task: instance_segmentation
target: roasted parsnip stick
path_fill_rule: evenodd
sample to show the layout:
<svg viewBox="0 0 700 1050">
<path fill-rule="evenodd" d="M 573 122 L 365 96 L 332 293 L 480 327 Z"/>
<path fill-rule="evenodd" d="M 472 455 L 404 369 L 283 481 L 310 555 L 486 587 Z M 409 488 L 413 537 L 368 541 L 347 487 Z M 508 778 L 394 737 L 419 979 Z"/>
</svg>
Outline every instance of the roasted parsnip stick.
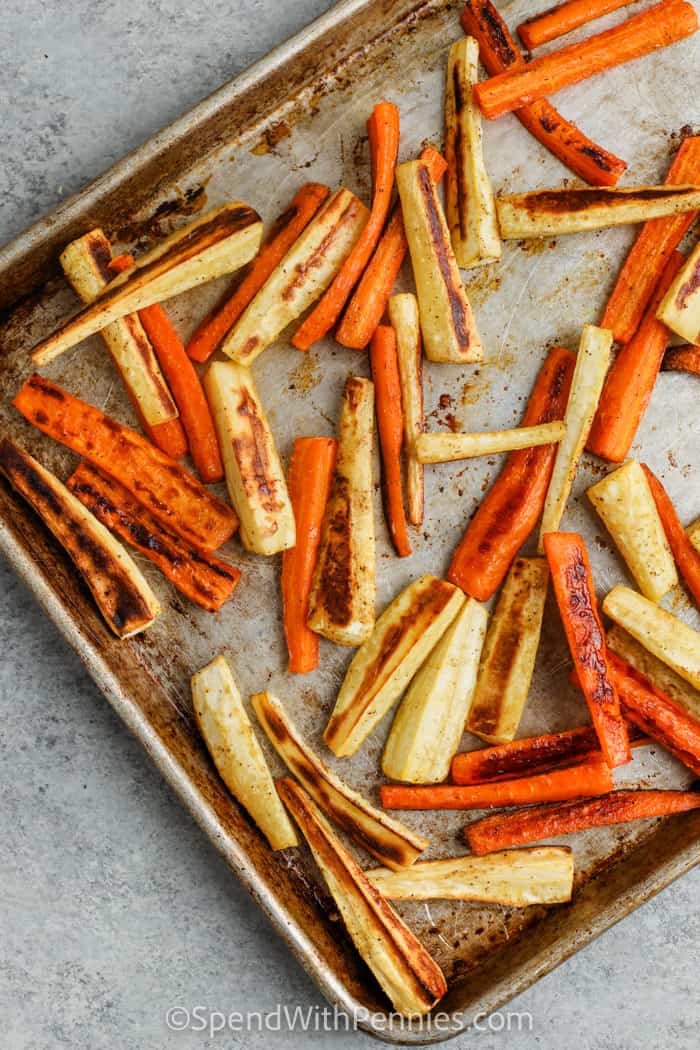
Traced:
<svg viewBox="0 0 700 1050">
<path fill-rule="evenodd" d="M 500 431 L 465 433 L 442 432 L 438 433 L 421 433 L 416 440 L 416 452 L 419 462 L 423 464 L 445 462 L 496 454 L 526 448 L 557 443 L 562 439 L 565 433 L 565 426 L 563 420 L 533 426 L 513 428 Z"/>
<path fill-rule="evenodd" d="M 622 658 L 663 693 L 677 703 L 696 719 L 700 720 L 700 693 L 665 663 L 647 649 L 624 629 L 615 624 L 606 633 L 607 648 Z"/>
<path fill-rule="evenodd" d="M 669 288 L 658 309 L 657 316 L 667 327 L 692 344 L 696 344 L 700 339 L 700 242 L 692 252 Z"/>
<path fill-rule="evenodd" d="M 396 332 L 398 361 L 401 386 L 404 424 L 404 445 L 406 456 L 406 495 L 408 520 L 413 525 L 421 525 L 424 514 L 424 470 L 416 455 L 416 441 L 425 428 L 423 400 L 422 365 L 422 344 L 417 299 L 412 293 L 406 293 L 390 297 L 388 306 L 390 321 Z"/>
</svg>

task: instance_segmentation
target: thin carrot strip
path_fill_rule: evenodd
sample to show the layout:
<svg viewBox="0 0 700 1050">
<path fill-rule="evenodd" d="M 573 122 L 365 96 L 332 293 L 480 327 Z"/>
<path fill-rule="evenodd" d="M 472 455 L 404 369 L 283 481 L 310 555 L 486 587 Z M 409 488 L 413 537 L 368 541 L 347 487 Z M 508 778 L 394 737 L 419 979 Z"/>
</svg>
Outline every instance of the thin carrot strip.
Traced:
<svg viewBox="0 0 700 1050">
<path fill-rule="evenodd" d="M 95 517 L 121 539 L 135 548 L 158 567 L 180 592 L 200 607 L 211 612 L 218 610 L 231 596 L 241 575 L 238 569 L 207 552 L 188 544 L 168 529 L 120 483 L 84 460 L 68 480 L 67 487 Z"/>
<path fill-rule="evenodd" d="M 544 549 L 550 569 L 553 587 L 569 647 L 599 740 L 604 757 L 612 768 L 632 760 L 626 727 L 620 711 L 619 699 L 608 671 L 606 642 L 598 610 L 590 565 L 584 541 L 578 534 L 558 532 L 544 535 Z"/>
<path fill-rule="evenodd" d="M 546 148 L 577 176 L 593 185 L 614 186 L 627 167 L 627 163 L 590 140 L 572 123 L 568 121 L 545 99 L 541 99 L 514 112 L 523 126 Z M 491 77 L 508 70 L 525 68 L 525 61 L 505 23 L 490 0 L 467 0 L 461 16 L 464 32 L 476 38 L 479 44 L 481 61 Z"/>
<path fill-rule="evenodd" d="M 374 191 L 369 220 L 347 259 L 319 302 L 294 335 L 293 345 L 299 349 L 306 350 L 329 331 L 337 320 L 349 296 L 367 264 L 376 246 L 387 218 L 394 181 L 399 140 L 399 110 L 390 102 L 380 102 L 374 108 L 368 122 L 368 131 Z"/>
<path fill-rule="evenodd" d="M 700 791 L 620 790 L 598 798 L 580 800 L 556 805 L 531 807 L 511 814 L 497 814 L 474 822 L 465 828 L 465 835 L 473 853 L 480 855 L 591 828 L 668 815 L 700 808 Z"/>
<path fill-rule="evenodd" d="M 686 344 L 679 346 L 671 347 L 666 352 L 663 359 L 662 366 L 662 371 L 680 371 L 695 375 L 700 375 L 700 347 L 690 344 Z"/>
<path fill-rule="evenodd" d="M 331 438 L 303 437 L 295 440 L 288 476 L 288 488 L 295 517 L 297 541 L 296 546 L 283 552 L 281 580 L 284 626 L 289 656 L 288 671 L 295 673 L 306 673 L 315 669 L 318 664 L 319 638 L 307 625 L 311 584 L 316 563 L 322 523 L 336 460 L 337 441 Z"/>
<path fill-rule="evenodd" d="M 510 780 L 498 781 L 467 786 L 442 785 L 432 786 L 381 785 L 381 801 L 384 808 L 420 810 L 486 808 L 521 805 L 529 803 L 558 801 L 607 793 L 613 789 L 614 783 L 611 771 L 605 762 L 599 757 L 571 767 Z"/>
<path fill-rule="evenodd" d="M 207 361 L 226 336 L 253 298 L 305 228 L 329 195 L 330 189 L 323 184 L 308 182 L 301 187 L 286 210 L 275 220 L 258 253 L 241 281 L 236 280 L 233 292 L 229 291 L 222 302 L 204 318 L 187 345 L 187 354 L 193 360 L 201 363 Z"/>
<path fill-rule="evenodd" d="M 620 25 L 527 63 L 525 67 L 508 71 L 477 84 L 474 89 L 474 97 L 487 119 L 493 119 L 606 70 L 686 38 L 698 30 L 698 20 L 694 7 L 685 0 L 664 0 L 649 9 L 629 18 Z"/>
<path fill-rule="evenodd" d="M 36 373 L 28 378 L 12 403 L 26 419 L 44 433 L 68 447 L 119 481 L 165 525 L 196 546 L 212 551 L 227 541 L 239 523 L 233 509 L 206 489 L 195 477 L 133 430 L 119 423 L 100 410 L 78 399 Z"/>
<path fill-rule="evenodd" d="M 349 348 L 362 349 L 368 345 L 375 330 L 381 321 L 397 276 L 408 249 L 400 204 L 397 203 L 373 254 L 351 299 L 336 333 L 336 341 Z M 428 166 L 432 180 L 438 184 L 446 171 L 446 161 L 438 151 L 429 145 L 421 152 L 420 159 Z"/>
<path fill-rule="evenodd" d="M 622 709 L 627 719 L 660 744 L 697 775 L 700 775 L 700 723 L 679 705 L 652 684 L 625 661 L 614 653 L 609 653 L 608 657 L 611 674 L 620 698 Z"/>
<path fill-rule="evenodd" d="M 685 260 L 679 252 L 674 251 L 669 258 L 660 280 L 635 335 L 619 352 L 607 375 L 587 442 L 587 449 L 600 457 L 615 462 L 622 462 L 628 454 L 652 393 L 668 342 L 669 332 L 665 325 L 657 319 L 656 312 L 673 279 Z"/>
<path fill-rule="evenodd" d="M 402 397 L 394 329 L 390 326 L 379 325 L 373 334 L 370 350 L 371 373 L 375 391 L 375 402 L 382 463 L 382 490 L 385 516 L 393 544 L 399 557 L 405 557 L 411 554 L 404 507 L 401 454 L 403 435 Z"/>
<path fill-rule="evenodd" d="M 679 518 L 674 506 L 663 485 L 649 467 L 642 463 L 660 519 L 675 561 L 683 579 L 697 604 L 700 605 L 700 554 L 691 541 Z"/>
<path fill-rule="evenodd" d="M 520 450 L 510 453 L 501 472 L 479 507 L 453 557 L 448 574 L 449 580 L 480 601 L 487 601 L 501 584 L 514 558 L 534 528 L 541 514 L 550 480 L 557 448 L 555 444 Z M 556 348 L 550 352 L 540 372 L 523 417 L 522 426 L 528 426 L 563 419 L 576 358 L 568 349 Z"/>
<path fill-rule="evenodd" d="M 525 48 L 530 51 L 539 46 L 559 37 L 625 6 L 631 4 L 634 0 L 566 0 L 541 14 L 526 20 L 518 26 L 517 32 Z"/>
</svg>

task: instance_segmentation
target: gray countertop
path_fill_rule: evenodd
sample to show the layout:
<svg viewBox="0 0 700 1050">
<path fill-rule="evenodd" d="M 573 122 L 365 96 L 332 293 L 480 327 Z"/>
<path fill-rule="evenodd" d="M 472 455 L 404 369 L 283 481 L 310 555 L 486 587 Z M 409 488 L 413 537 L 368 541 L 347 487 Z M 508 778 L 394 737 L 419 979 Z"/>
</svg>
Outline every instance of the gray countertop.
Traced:
<svg viewBox="0 0 700 1050">
<path fill-rule="evenodd" d="M 133 1050 L 269 1045 L 370 1046 L 367 1036 L 312 1030 L 325 1024 L 320 1013 L 308 1015 L 312 1031 L 282 1031 L 214 1032 L 230 1012 L 275 1011 L 279 1006 L 323 1009 L 322 999 L 196 826 L 191 822 L 21 584 L 0 563 L 0 660 L 2 829 L 0 855 L 2 926 L 0 1007 L 7 1050 L 52 1050 L 56 1047 Z M 0 199 L 0 242 L 9 238 L 187 108 L 331 5 L 321 0 L 215 0 L 196 6 L 179 0 L 4 0 L 0 32 L 1 153 L 5 178 Z M 451 1046 L 551 1050 L 573 1042 L 581 1050 L 695 1049 L 700 1015 L 697 975 L 700 964 L 700 872 L 696 869 L 519 998 L 483 1032 L 458 1038 Z M 173 1013 L 171 1025 L 188 1025 L 178 1034 L 168 1028 L 167 1011 L 181 1007 L 191 1014 Z"/>
</svg>

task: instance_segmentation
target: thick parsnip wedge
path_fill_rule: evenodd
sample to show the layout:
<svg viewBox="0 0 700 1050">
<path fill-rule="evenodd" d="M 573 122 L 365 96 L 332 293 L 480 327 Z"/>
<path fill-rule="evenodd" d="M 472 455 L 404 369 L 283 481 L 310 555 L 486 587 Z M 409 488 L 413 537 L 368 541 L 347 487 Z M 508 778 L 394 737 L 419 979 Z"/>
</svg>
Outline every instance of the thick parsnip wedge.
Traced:
<svg viewBox="0 0 700 1050">
<path fill-rule="evenodd" d="M 673 557 L 644 471 L 637 461 L 629 460 L 626 464 L 606 476 L 587 490 L 587 494 L 614 540 L 641 592 L 652 601 L 658 601 L 679 581 Z"/>
<path fill-rule="evenodd" d="M 310 595 L 308 625 L 314 631 L 341 645 L 358 646 L 370 637 L 375 623 L 376 564 L 373 504 L 373 480 L 372 457 L 374 417 L 374 390 L 371 381 L 358 377 L 349 377 L 346 382 L 339 426 L 336 466 L 325 512 L 317 561 Z"/>
<path fill-rule="evenodd" d="M 483 360 L 482 347 L 451 244 L 447 225 L 429 169 L 421 160 L 414 160 L 399 165 L 396 174 L 397 185 L 401 201 L 403 220 L 415 279 L 425 353 L 429 360 L 439 362 L 473 363 Z"/>
<path fill-rule="evenodd" d="M 697 344 L 700 340 L 700 243 L 698 243 L 670 286 L 660 305 L 656 316 L 670 329 L 691 344 Z"/>
<path fill-rule="evenodd" d="M 445 98 L 445 157 L 448 165 L 445 182 L 446 215 L 455 257 L 460 268 L 471 268 L 499 259 L 501 255 L 501 243 L 492 188 L 486 168 L 483 153 L 481 113 L 473 97 L 473 87 L 478 82 L 479 48 L 475 38 L 468 36 L 452 44 L 448 56 Z"/>
<path fill-rule="evenodd" d="M 583 329 L 564 420 L 565 433 L 559 444 L 552 474 L 544 506 L 540 530 L 538 552 L 543 553 L 543 537 L 546 533 L 558 531 L 564 511 L 578 467 L 579 461 L 587 440 L 610 362 L 612 342 L 612 332 L 592 325 L 585 325 Z"/>
<path fill-rule="evenodd" d="M 649 651 L 626 631 L 615 624 L 607 631 L 606 640 L 607 648 L 622 658 L 663 693 L 678 704 L 694 717 L 700 720 L 700 693 L 668 666 Z"/>
<path fill-rule="evenodd" d="M 371 636 L 358 651 L 350 664 L 323 737 L 331 750 L 339 757 L 352 755 L 395 703 L 442 635 L 464 604 L 464 594 L 459 588 L 431 575 L 424 575 L 405 588 L 382 613 Z"/>
<path fill-rule="evenodd" d="M 417 299 L 411 292 L 390 297 L 388 306 L 390 321 L 395 330 L 402 398 L 404 429 L 404 446 L 406 458 L 406 497 L 408 521 L 413 525 L 421 525 L 424 515 L 424 470 L 416 455 L 416 440 L 425 428 L 422 371 L 422 343 Z"/>
<path fill-rule="evenodd" d="M 525 907 L 538 904 L 552 904 L 570 901 L 573 889 L 574 861 L 571 848 L 545 846 L 499 851 L 483 856 L 466 856 L 421 862 L 401 872 L 384 869 L 366 871 L 367 878 L 389 900 L 427 900 L 436 899 L 473 901 L 512 907 Z"/>
<path fill-rule="evenodd" d="M 492 744 L 505 743 L 514 739 L 528 697 L 540 636 L 549 576 L 547 562 L 541 558 L 517 558 L 509 571 L 489 626 L 483 650 L 476 688 L 466 723 L 467 730 Z"/>
<path fill-rule="evenodd" d="M 100 333 L 129 394 L 137 404 L 146 423 L 152 426 L 176 418 L 178 411 L 161 371 L 152 346 L 136 313 L 123 317 L 104 328 Z M 62 253 L 59 260 L 67 279 L 84 304 L 88 304 L 98 297 L 115 274 L 108 268 L 112 255 L 110 243 L 102 230 L 97 228 L 70 243 Z"/>
<path fill-rule="evenodd" d="M 667 665 L 696 689 L 700 689 L 700 634 L 691 628 L 665 609 L 627 587 L 620 585 L 610 591 L 603 602 L 602 611 L 660 660 Z"/>
<path fill-rule="evenodd" d="M 293 321 L 312 305 L 327 288 L 349 255 L 366 224 L 369 214 L 365 205 L 349 190 L 341 188 L 324 204 L 272 273 L 221 345 L 221 350 L 237 362 L 248 365 Z"/>
<path fill-rule="evenodd" d="M 57 478 L 30 455 L 6 439 L 0 442 L 0 471 L 40 517 L 71 558 L 90 590 L 107 624 L 119 638 L 127 638 L 142 631 L 151 624 L 161 611 L 160 605 L 146 580 L 124 548 L 108 531 Z"/>
<path fill-rule="evenodd" d="M 369 881 L 355 860 L 337 837 L 315 804 L 303 788 L 287 777 L 277 782 L 278 791 L 306 839 L 355 947 L 376 978 L 397 1012 L 409 1016 L 423 1016 L 444 996 L 447 986 L 443 973 L 429 954 L 382 895 Z"/>
<path fill-rule="evenodd" d="M 375 807 L 332 772 L 305 742 L 278 699 L 267 691 L 253 695 L 251 702 L 259 721 L 271 743 L 290 771 L 324 812 L 328 816 L 362 846 L 390 868 L 398 870 L 414 863 L 420 853 L 428 847 L 429 841 L 383 811 Z"/>
<path fill-rule="evenodd" d="M 297 835 L 277 792 L 268 766 L 229 666 L 222 654 L 191 677 L 191 684 L 194 710 L 198 725 L 218 772 L 229 791 L 246 810 L 267 839 L 273 851 L 299 845 Z"/>
<path fill-rule="evenodd" d="M 294 516 L 285 478 L 273 437 L 249 370 L 232 362 L 214 362 L 204 378 L 204 386 L 212 411 L 224 463 L 228 492 L 240 522 L 240 537 L 246 549 L 262 555 L 271 555 L 294 546 L 296 541 Z"/>
<path fill-rule="evenodd" d="M 488 432 L 463 433 L 445 432 L 420 434 L 416 440 L 416 451 L 418 460 L 423 464 L 447 462 L 496 454 L 526 448 L 557 443 L 561 440 L 565 433 L 565 426 L 562 420 L 542 424 Z"/>
<path fill-rule="evenodd" d="M 500 196 L 496 201 L 499 226 L 502 238 L 520 240 L 567 234 L 619 225 L 642 223 L 655 218 L 697 210 L 700 206 L 700 186 L 665 185 L 617 188 L 603 187 L 580 187 L 540 190 L 522 194 Z"/>
<path fill-rule="evenodd" d="M 155 248 L 140 258 L 133 267 L 111 281 L 96 300 L 82 309 L 36 347 L 32 356 L 36 365 L 45 365 L 63 352 L 122 317 L 181 293 L 193 287 L 239 269 L 254 257 L 259 248 L 262 232 L 262 222 L 255 210 L 240 202 L 232 202 L 202 216 L 169 236 Z"/>
<path fill-rule="evenodd" d="M 486 607 L 469 598 L 418 671 L 399 707 L 386 743 L 382 760 L 382 768 L 387 777 L 412 783 L 438 783 L 448 777 L 451 761 L 459 746 L 474 693 L 488 618 Z"/>
</svg>

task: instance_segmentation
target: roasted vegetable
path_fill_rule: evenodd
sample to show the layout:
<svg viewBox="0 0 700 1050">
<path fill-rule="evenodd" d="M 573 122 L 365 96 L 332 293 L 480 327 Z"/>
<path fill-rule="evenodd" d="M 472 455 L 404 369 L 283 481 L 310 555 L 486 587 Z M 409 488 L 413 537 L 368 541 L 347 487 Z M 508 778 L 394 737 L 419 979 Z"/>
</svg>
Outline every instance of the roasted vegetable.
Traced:
<svg viewBox="0 0 700 1050">
<path fill-rule="evenodd" d="M 443 432 L 439 433 L 421 433 L 416 439 L 416 450 L 418 461 L 424 464 L 444 462 L 489 455 L 521 449 L 557 443 L 564 436 L 565 426 L 561 420 L 533 426 L 526 426 L 499 431 L 466 433 Z"/>
<path fill-rule="evenodd" d="M 691 344 L 696 344 L 700 339 L 700 242 L 692 252 L 668 289 L 657 311 L 657 317 L 670 329 Z"/>
<path fill-rule="evenodd" d="M 408 521 L 414 525 L 421 525 L 424 514 L 424 469 L 417 457 L 416 448 L 417 441 L 425 426 L 423 400 L 422 365 L 422 347 L 417 300 L 412 293 L 392 296 L 389 300 L 389 317 L 396 334 L 399 371 L 401 388 L 404 428 L 404 446 L 406 461 L 406 496 Z"/>
<path fill-rule="evenodd" d="M 659 690 L 698 720 L 700 720 L 700 694 L 683 678 L 641 644 L 621 627 L 614 625 L 607 631 L 606 640 L 608 649 L 620 657 Z"/>
</svg>

